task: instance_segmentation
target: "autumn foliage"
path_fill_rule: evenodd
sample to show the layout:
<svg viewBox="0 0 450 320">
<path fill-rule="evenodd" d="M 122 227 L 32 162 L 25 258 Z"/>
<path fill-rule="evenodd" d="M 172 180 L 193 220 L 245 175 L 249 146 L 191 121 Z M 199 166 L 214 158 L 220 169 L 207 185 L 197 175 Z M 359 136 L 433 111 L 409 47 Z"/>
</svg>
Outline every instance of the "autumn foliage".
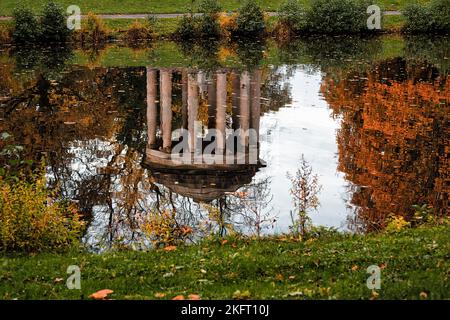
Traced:
<svg viewBox="0 0 450 320">
<path fill-rule="evenodd" d="M 431 66 L 423 63 L 411 62 L 406 63 L 403 59 L 394 59 L 379 64 L 367 73 L 348 73 L 341 82 L 336 81 L 328 75 L 322 85 L 322 92 L 336 115 L 342 119 L 342 124 L 337 136 L 339 152 L 339 168 L 352 183 L 353 194 L 351 203 L 357 207 L 357 219 L 361 220 L 365 228 L 371 230 L 386 227 L 386 218 L 392 213 L 409 219 L 414 213 L 413 204 L 430 204 L 437 215 L 445 215 L 448 207 L 450 181 L 448 155 L 450 150 L 448 121 L 449 121 L 450 82 L 448 77 L 441 75 Z"/>
</svg>

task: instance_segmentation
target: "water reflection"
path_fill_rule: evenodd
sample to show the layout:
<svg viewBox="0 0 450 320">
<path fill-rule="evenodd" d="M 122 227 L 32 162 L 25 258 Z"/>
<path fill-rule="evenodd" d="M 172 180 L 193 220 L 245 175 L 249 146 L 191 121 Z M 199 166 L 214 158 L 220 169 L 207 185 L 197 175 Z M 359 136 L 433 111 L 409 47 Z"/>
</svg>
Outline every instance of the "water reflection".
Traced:
<svg viewBox="0 0 450 320">
<path fill-rule="evenodd" d="M 261 70 L 245 71 L 240 74 L 233 71 L 221 70 L 208 74 L 191 70 L 158 70 L 147 68 L 147 115 L 148 141 L 144 165 L 155 173 L 157 180 L 179 194 L 186 195 L 195 200 L 208 202 L 218 198 L 228 192 L 233 192 L 243 185 L 251 182 L 256 170 L 265 164 L 259 158 L 259 126 L 261 111 Z M 172 96 L 173 78 L 180 80 L 181 94 L 181 110 L 173 111 Z M 189 148 L 176 155 L 171 152 L 174 146 L 184 141 Z M 178 129 L 187 134 L 182 138 L 173 136 Z M 160 94 L 157 95 L 157 76 L 159 72 Z M 254 144 L 248 133 L 253 132 Z M 161 121 L 157 121 L 159 111 Z"/>
<path fill-rule="evenodd" d="M 59 186 L 61 196 L 77 202 L 90 223 L 87 239 L 89 244 L 144 243 L 149 239 L 140 229 L 150 213 L 172 212 L 178 227 L 189 226 L 199 235 L 214 231 L 224 234 L 235 229 L 257 233 L 287 231 L 292 208 L 286 171 L 295 171 L 298 157 L 303 153 L 316 171 L 324 188 L 319 213 L 312 218 L 315 223 L 340 226 L 347 212 L 359 230 L 373 230 L 382 227 L 389 213 L 409 215 L 413 204 L 432 204 L 437 214 L 448 214 L 449 182 L 449 116 L 448 39 L 439 39 L 427 47 L 411 45 L 415 40 L 408 39 L 404 46 L 389 58 L 384 57 L 380 39 L 368 39 L 352 45 L 335 39 L 296 40 L 270 58 L 280 66 L 264 62 L 266 51 L 277 51 L 264 44 L 231 48 L 229 52 L 238 52 L 238 67 L 225 67 L 221 56 L 226 53 L 224 48 L 203 52 L 197 47 L 187 65 L 203 59 L 203 69 L 197 66 L 173 68 L 138 62 L 139 67 L 104 67 L 98 64 L 99 53 L 95 63 L 73 64 L 78 54 L 71 51 L 52 54 L 19 51 L 0 54 L 0 131 L 13 132 L 15 143 L 25 146 L 24 157 L 38 161 L 45 156 L 50 186 Z M 180 165 L 171 161 L 169 156 L 178 138 L 171 133 L 177 129 L 193 130 L 194 121 L 200 121 L 203 127 L 201 134 L 205 138 L 212 129 L 222 132 L 240 129 L 254 129 L 257 133 L 257 162 L 223 166 L 194 163 Z M 226 147 L 226 139 L 211 139 L 218 150 Z M 248 141 L 237 141 L 248 149 Z M 203 143 L 198 146 L 203 151 L 208 145 Z"/>
<path fill-rule="evenodd" d="M 406 216 L 413 214 L 412 204 L 431 204 L 436 214 L 444 215 L 448 213 L 448 204 L 450 187 L 449 164 L 449 119 L 450 83 L 447 74 L 440 74 L 437 68 L 426 62 L 406 61 L 400 58 L 380 62 L 365 72 L 355 72 L 344 75 L 337 81 L 329 74 L 323 81 L 322 92 L 336 116 L 342 117 L 342 124 L 337 136 L 339 152 L 339 170 L 344 172 L 347 180 L 351 182 L 351 205 L 355 207 L 356 216 L 351 217 L 359 221 L 356 226 L 371 230 L 382 228 L 389 213 Z"/>
</svg>

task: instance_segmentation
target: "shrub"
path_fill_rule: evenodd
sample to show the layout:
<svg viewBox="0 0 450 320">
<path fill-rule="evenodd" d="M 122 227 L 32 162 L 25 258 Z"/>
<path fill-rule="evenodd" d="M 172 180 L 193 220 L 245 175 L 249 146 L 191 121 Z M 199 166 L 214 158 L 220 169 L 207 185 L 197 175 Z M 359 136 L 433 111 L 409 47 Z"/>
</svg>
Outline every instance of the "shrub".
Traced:
<svg viewBox="0 0 450 320">
<path fill-rule="evenodd" d="M 254 0 L 247 0 L 244 4 L 238 11 L 238 15 L 236 19 L 237 29 L 236 34 L 243 36 L 258 36 L 262 35 L 265 31 L 265 26 L 264 15 L 261 9 Z"/>
<path fill-rule="evenodd" d="M 196 19 L 191 15 L 184 15 L 180 21 L 180 22 L 175 32 L 175 36 L 180 39 L 185 40 L 191 39 L 195 37 L 197 33 L 197 26 Z"/>
<path fill-rule="evenodd" d="M 427 5 L 422 5 L 415 3 L 408 5 L 403 12 L 406 19 L 405 28 L 406 32 L 414 32 L 418 33 L 422 32 L 441 31 L 446 31 L 450 30 L 450 0 L 435 0 Z"/>
<path fill-rule="evenodd" d="M 291 180 L 292 186 L 290 190 L 293 200 L 297 215 L 296 218 L 291 211 L 291 217 L 293 224 L 291 229 L 295 235 L 299 235 L 303 238 L 308 234 L 311 229 L 311 219 L 309 216 L 309 210 L 317 210 L 320 204 L 318 196 L 321 191 L 322 187 L 319 183 L 318 175 L 313 173 L 313 170 L 311 166 L 306 160 L 302 154 L 298 168 L 295 175 L 287 174 L 287 177 Z"/>
<path fill-rule="evenodd" d="M 102 19 L 92 13 L 88 13 L 87 19 L 80 32 L 81 41 L 82 43 L 97 44 L 106 41 L 108 37 L 109 32 L 104 23 Z"/>
<path fill-rule="evenodd" d="M 19 43 L 32 43 L 38 40 L 40 33 L 40 27 L 37 20 L 31 11 L 31 10 L 21 7 L 16 9 L 15 9 L 13 14 L 14 24 L 13 38 L 14 42 Z"/>
<path fill-rule="evenodd" d="M 179 226 L 175 218 L 175 212 L 165 211 L 161 213 L 158 212 L 149 214 L 146 220 L 142 225 L 141 228 L 144 233 L 149 239 L 156 248 L 160 247 L 161 245 L 166 246 L 176 245 L 185 241 L 190 236 L 192 232 L 192 228 L 188 226 Z"/>
<path fill-rule="evenodd" d="M 306 12 L 297 0 L 286 0 L 280 7 L 278 13 L 278 27 L 283 29 L 286 28 L 294 33 L 298 33 L 306 28 Z"/>
<path fill-rule="evenodd" d="M 10 28 L 6 26 L 2 25 L 0 25 L 0 44 L 6 44 L 12 42 L 12 32 Z"/>
<path fill-rule="evenodd" d="M 205 38 L 217 38 L 221 35 L 221 31 L 220 26 L 218 21 L 219 19 L 220 12 L 222 9 L 220 5 L 218 4 L 217 0 L 203 0 L 199 8 L 199 12 L 204 13 L 198 20 L 199 25 L 198 29 L 200 37 Z"/>
<path fill-rule="evenodd" d="M 430 11 L 434 21 L 435 25 L 435 30 L 440 31 L 449 31 L 450 29 L 450 0 L 435 0 L 430 3 Z"/>
<path fill-rule="evenodd" d="M 153 30 L 147 25 L 145 25 L 137 21 L 135 21 L 132 25 L 127 31 L 125 37 L 126 41 L 133 43 L 142 40 L 148 40 L 153 38 L 154 34 Z"/>
<path fill-rule="evenodd" d="M 237 13 L 230 14 L 222 13 L 221 13 L 218 18 L 221 31 L 225 37 L 229 37 L 233 34 L 237 32 L 237 25 L 236 21 L 237 17 Z"/>
<path fill-rule="evenodd" d="M 356 33 L 361 32 L 366 29 L 367 19 L 366 11 L 368 6 L 361 1 L 355 0 L 314 0 L 311 7 L 307 13 L 307 27 L 310 32 L 315 33 L 337 34 L 342 33 Z"/>
<path fill-rule="evenodd" d="M 66 20 L 67 18 L 62 7 L 54 2 L 50 2 L 44 6 L 41 22 L 41 38 L 43 41 L 56 42 L 65 42 L 72 31 L 68 29 Z"/>
<path fill-rule="evenodd" d="M 54 200 L 55 194 L 46 188 L 45 172 L 42 172 L 31 178 L 33 182 L 29 182 L 30 178 L 22 179 L 16 183 L 10 183 L 0 178 L 0 250 L 7 251 L 25 251 L 29 252 L 49 250 L 67 249 L 69 247 L 78 243 L 83 224 L 75 207 L 66 203 Z"/>
<path fill-rule="evenodd" d="M 430 31 L 434 28 L 433 21 L 430 10 L 426 7 L 418 4 L 410 4 L 404 9 L 403 14 L 406 19 L 405 26 L 405 30 L 412 32 L 426 32 Z"/>
</svg>

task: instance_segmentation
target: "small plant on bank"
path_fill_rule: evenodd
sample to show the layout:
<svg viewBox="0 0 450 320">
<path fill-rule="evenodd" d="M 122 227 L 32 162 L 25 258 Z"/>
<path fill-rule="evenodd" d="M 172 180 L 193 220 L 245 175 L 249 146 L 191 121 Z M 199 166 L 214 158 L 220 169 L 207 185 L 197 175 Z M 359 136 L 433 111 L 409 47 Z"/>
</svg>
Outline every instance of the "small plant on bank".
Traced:
<svg viewBox="0 0 450 320">
<path fill-rule="evenodd" d="M 13 13 L 14 24 L 13 37 L 13 41 L 20 44 L 27 43 L 32 43 L 36 42 L 39 38 L 40 34 L 40 27 L 38 22 L 32 11 L 23 7 L 18 7 L 20 8 L 15 9 Z"/>
<path fill-rule="evenodd" d="M 314 0 L 311 7 L 307 13 L 307 28 L 309 32 L 314 33 L 334 34 L 345 33 L 358 33 L 367 29 L 367 17 L 366 13 L 367 7 L 367 3 L 357 0 Z"/>
<path fill-rule="evenodd" d="M 276 29 L 281 36 L 288 36 L 291 34 L 296 34 L 300 33 L 305 30 L 307 24 L 306 17 L 306 11 L 298 1 L 299 0 L 288 0 L 283 2 L 279 9 L 278 14 L 278 21 Z"/>
<path fill-rule="evenodd" d="M 41 26 L 41 40 L 48 42 L 66 42 L 72 31 L 68 29 L 66 20 L 67 20 L 66 14 L 61 6 L 53 2 L 50 2 L 44 6 L 42 17 L 40 22 Z"/>
<path fill-rule="evenodd" d="M 237 27 L 236 34 L 239 36 L 244 36 L 248 37 L 255 36 L 262 36 L 266 29 L 264 17 L 264 13 L 254 0 L 247 0 L 244 4 L 239 10 L 236 20 Z"/>
<path fill-rule="evenodd" d="M 305 238 L 311 228 L 311 219 L 308 212 L 312 210 L 317 210 L 320 204 L 318 196 L 322 188 L 322 187 L 319 183 L 318 175 L 313 173 L 313 170 L 311 166 L 302 155 L 300 159 L 299 167 L 294 176 L 289 173 L 286 176 L 291 180 L 292 186 L 290 190 L 293 200 L 297 216 L 296 217 L 291 213 L 291 217 L 293 221 L 293 225 L 291 228 L 295 235 L 299 235 L 303 238 Z"/>
<path fill-rule="evenodd" d="M 105 25 L 103 20 L 99 17 L 92 13 L 88 13 L 87 19 L 83 24 L 82 28 L 79 32 L 79 37 L 82 43 L 92 44 L 93 45 L 98 44 L 107 40 L 108 38 L 109 31 Z"/>
<path fill-rule="evenodd" d="M 154 31 L 149 27 L 151 26 L 143 24 L 137 21 L 135 21 L 127 31 L 125 35 L 125 40 L 129 43 L 134 44 L 137 42 L 144 40 L 149 40 L 153 39 L 154 35 Z"/>
</svg>

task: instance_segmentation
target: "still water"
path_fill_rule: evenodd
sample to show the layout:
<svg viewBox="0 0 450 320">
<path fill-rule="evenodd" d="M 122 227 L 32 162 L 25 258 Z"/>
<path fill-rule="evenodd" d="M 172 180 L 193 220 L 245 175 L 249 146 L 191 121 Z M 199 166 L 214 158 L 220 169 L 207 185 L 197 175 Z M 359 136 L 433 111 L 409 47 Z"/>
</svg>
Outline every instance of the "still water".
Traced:
<svg viewBox="0 0 450 320">
<path fill-rule="evenodd" d="M 170 43 L 157 43 L 151 48 L 130 48 L 115 44 L 95 50 L 82 48 L 25 49 L 3 48 L 0 52 L 0 131 L 14 134 L 14 143 L 24 147 L 24 157 L 38 162 L 45 158 L 49 186 L 58 187 L 60 196 L 76 202 L 89 223 L 85 241 L 93 245 L 144 241 L 141 227 L 150 214 L 171 212 L 178 226 L 188 226 L 200 235 L 217 230 L 217 212 L 225 225 L 225 232 L 238 231 L 263 234 L 288 232 L 294 207 L 290 193 L 291 183 L 287 174 L 295 174 L 302 154 L 312 167 L 323 188 L 319 195 L 320 207 L 311 213 L 313 224 L 368 232 L 383 226 L 389 214 L 410 215 L 414 204 L 431 204 L 436 214 L 447 214 L 450 184 L 449 163 L 450 42 L 447 36 L 430 39 L 391 37 L 370 39 L 302 39 L 282 46 L 273 43 L 183 47 Z M 255 164 L 220 166 L 190 163 L 179 166 L 167 157 L 175 144 L 174 129 L 192 130 L 194 121 L 201 123 L 203 136 L 213 129 L 229 132 L 238 129 L 254 129 L 257 134 Z"/>
</svg>

